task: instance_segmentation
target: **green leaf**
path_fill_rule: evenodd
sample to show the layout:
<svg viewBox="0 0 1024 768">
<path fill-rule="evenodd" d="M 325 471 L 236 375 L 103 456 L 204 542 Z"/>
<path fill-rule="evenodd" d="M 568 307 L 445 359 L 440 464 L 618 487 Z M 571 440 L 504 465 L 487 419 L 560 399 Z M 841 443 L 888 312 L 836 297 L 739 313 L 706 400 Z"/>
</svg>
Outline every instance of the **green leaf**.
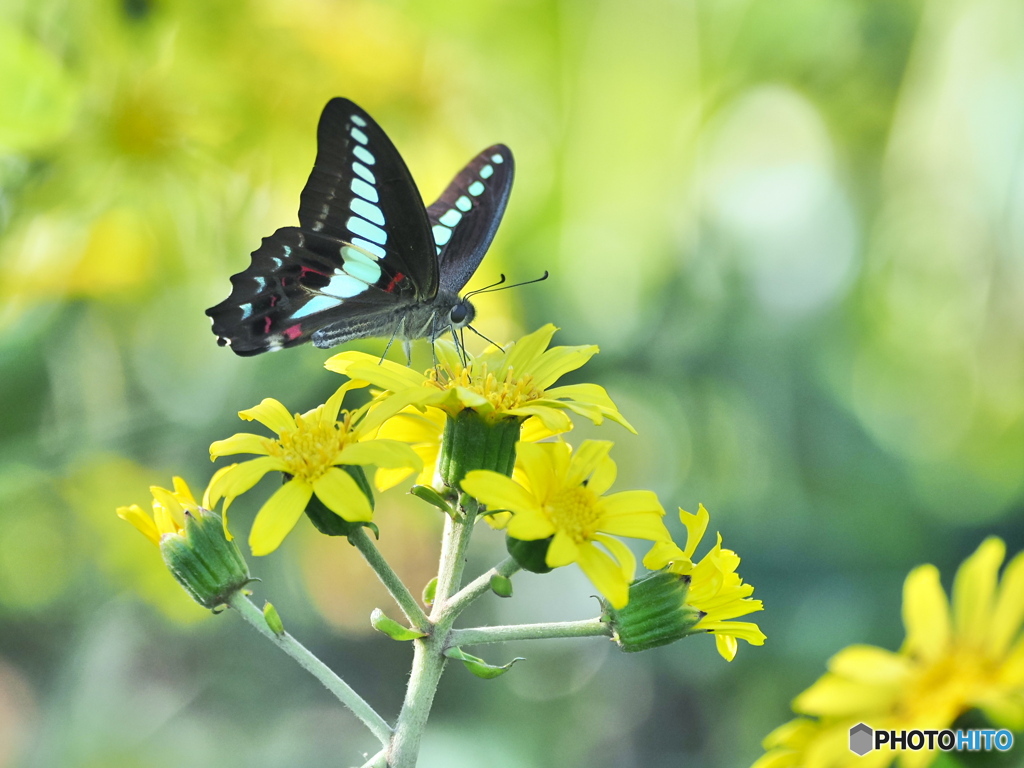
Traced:
<svg viewBox="0 0 1024 768">
<path fill-rule="evenodd" d="M 371 625 L 377 630 L 382 632 L 397 641 L 408 641 L 424 637 L 426 634 L 409 628 L 395 621 L 387 616 L 381 609 L 377 608 L 371 613 Z"/>
<path fill-rule="evenodd" d="M 462 661 L 467 669 L 474 675 L 483 679 L 492 679 L 500 676 L 510 669 L 518 661 L 525 660 L 524 657 L 516 657 L 506 664 L 501 666 L 490 665 L 481 659 L 464 652 L 461 648 L 455 647 L 445 651 L 446 657 Z"/>
<path fill-rule="evenodd" d="M 422 485 L 415 485 L 410 490 L 411 494 L 432 505 L 439 509 L 451 517 L 456 513 L 453 507 L 436 490 L 431 487 Z"/>
<path fill-rule="evenodd" d="M 263 613 L 265 620 L 268 626 L 275 634 L 279 636 L 285 633 L 282 620 L 276 608 L 268 601 L 264 604 Z"/>
<path fill-rule="evenodd" d="M 423 600 L 425 604 L 432 605 L 436 597 L 436 592 L 438 580 L 437 577 L 433 577 L 425 586 L 423 592 Z"/>
</svg>

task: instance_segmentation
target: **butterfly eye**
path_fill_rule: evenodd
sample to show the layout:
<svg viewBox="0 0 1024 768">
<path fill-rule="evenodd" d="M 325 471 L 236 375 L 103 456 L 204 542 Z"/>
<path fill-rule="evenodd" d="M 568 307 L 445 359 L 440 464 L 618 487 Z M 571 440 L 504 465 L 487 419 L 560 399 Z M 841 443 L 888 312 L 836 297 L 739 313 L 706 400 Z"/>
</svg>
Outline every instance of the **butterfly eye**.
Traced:
<svg viewBox="0 0 1024 768">
<path fill-rule="evenodd" d="M 459 303 L 453 307 L 450 313 L 450 320 L 455 325 L 461 325 L 466 320 L 468 313 L 468 309 L 465 304 Z"/>
</svg>

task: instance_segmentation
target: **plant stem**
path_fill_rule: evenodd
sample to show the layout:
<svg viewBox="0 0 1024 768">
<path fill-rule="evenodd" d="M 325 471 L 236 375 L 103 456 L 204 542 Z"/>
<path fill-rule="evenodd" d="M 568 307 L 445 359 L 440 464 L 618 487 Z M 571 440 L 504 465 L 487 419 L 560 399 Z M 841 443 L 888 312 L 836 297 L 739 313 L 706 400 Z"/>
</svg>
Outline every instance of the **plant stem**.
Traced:
<svg viewBox="0 0 1024 768">
<path fill-rule="evenodd" d="M 383 557 L 372 540 L 360 527 L 355 533 L 349 535 L 349 539 L 361 553 L 392 596 L 412 626 L 419 631 L 430 634 L 431 624 L 426 614 L 410 591 Z"/>
<path fill-rule="evenodd" d="M 386 750 L 381 750 L 363 764 L 362 768 L 388 768 L 386 758 Z"/>
<path fill-rule="evenodd" d="M 392 729 L 376 711 L 346 683 L 327 666 L 287 632 L 279 635 L 269 627 L 261 610 L 239 591 L 229 599 L 228 604 L 239 613 L 243 619 L 295 660 L 305 669 L 316 678 L 363 722 L 382 744 L 387 745 L 392 736 Z"/>
<path fill-rule="evenodd" d="M 449 635 L 449 647 L 483 644 L 516 640 L 522 640 L 606 636 L 611 636 L 611 628 L 599 618 L 579 621 L 546 623 L 458 629 L 452 630 Z"/>
<path fill-rule="evenodd" d="M 460 499 L 460 512 L 455 516 L 446 516 L 439 567 L 436 595 L 431 615 L 434 626 L 431 636 L 413 641 L 414 658 L 405 700 L 396 724 L 388 755 L 388 768 L 415 768 L 421 740 L 440 678 L 447 660 L 443 654 L 456 615 L 446 609 L 450 599 L 457 591 L 460 585 L 465 564 L 466 554 L 476 518 L 476 501 L 464 495 Z"/>
<path fill-rule="evenodd" d="M 496 575 L 508 578 L 522 569 L 511 556 L 478 577 L 461 590 L 452 596 L 447 603 L 445 610 L 446 614 L 451 612 L 456 617 L 472 602 L 490 589 L 491 578 Z"/>
</svg>

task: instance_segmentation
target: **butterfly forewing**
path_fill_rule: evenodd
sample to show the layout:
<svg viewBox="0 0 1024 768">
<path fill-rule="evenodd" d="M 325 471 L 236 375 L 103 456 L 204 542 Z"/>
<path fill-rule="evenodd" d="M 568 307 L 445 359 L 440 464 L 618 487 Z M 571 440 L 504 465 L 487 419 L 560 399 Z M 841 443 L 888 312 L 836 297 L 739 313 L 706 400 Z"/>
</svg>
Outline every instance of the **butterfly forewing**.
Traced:
<svg viewBox="0 0 1024 768">
<path fill-rule="evenodd" d="M 441 290 L 458 293 L 471 278 L 490 245 L 499 225 L 510 194 L 514 173 L 514 163 L 512 153 L 506 145 L 496 144 L 479 153 L 450 183 L 443 193 L 427 210 L 438 256 Z"/>
<path fill-rule="evenodd" d="M 399 153 L 385 133 L 367 113 L 347 99 L 333 98 L 324 108 L 318 125 L 316 162 L 300 198 L 299 219 L 301 228 L 349 242 L 391 264 L 395 274 L 401 273 L 410 278 L 419 297 L 432 297 L 438 290 L 437 262 L 423 257 L 434 246 L 422 199 L 412 177 Z"/>
</svg>

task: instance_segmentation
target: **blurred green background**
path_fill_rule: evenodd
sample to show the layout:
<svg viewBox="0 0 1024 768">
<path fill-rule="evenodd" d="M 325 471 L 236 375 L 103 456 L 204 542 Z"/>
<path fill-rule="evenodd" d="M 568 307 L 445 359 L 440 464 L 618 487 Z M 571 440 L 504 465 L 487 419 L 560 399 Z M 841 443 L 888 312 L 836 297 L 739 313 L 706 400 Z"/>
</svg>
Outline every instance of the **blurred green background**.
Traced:
<svg viewBox="0 0 1024 768">
<path fill-rule="evenodd" d="M 558 641 L 479 649 L 490 659 L 529 658 L 500 680 L 484 682 L 452 667 L 442 682 L 421 764 L 431 767 L 651 768 L 748 766 L 767 732 L 788 718 L 788 701 L 821 673 L 828 656 L 853 641 L 898 647 L 900 584 L 913 564 L 935 562 L 945 576 L 990 532 L 1021 548 L 1024 405 L 1024 8 L 1017 0 L 750 0 L 548 1 L 4 0 L 0 19 L 0 766 L 350 766 L 375 747 L 367 733 L 300 669 L 230 614 L 211 618 L 187 600 L 144 539 L 114 515 L 116 505 L 149 502 L 147 488 L 180 473 L 200 491 L 211 474 L 207 445 L 240 429 L 235 412 L 273 395 L 297 411 L 317 405 L 339 382 L 312 346 L 244 360 L 216 346 L 203 310 L 223 299 L 261 237 L 295 221 L 299 192 L 313 163 L 317 115 L 330 96 L 347 95 L 373 114 L 399 147 L 429 201 L 478 149 L 501 140 L 516 152 L 517 182 L 497 240 L 471 288 L 505 272 L 517 281 L 551 270 L 549 282 L 478 299 L 479 329 L 504 341 L 551 320 L 561 328 L 556 343 L 599 343 L 602 352 L 572 380 L 603 383 L 641 433 L 580 425 L 573 437 L 615 438 L 621 488 L 655 488 L 669 510 L 705 503 L 767 610 L 755 617 L 770 639 L 726 665 L 703 637 L 638 656 L 619 654 L 605 641 Z M 302 525 L 275 555 L 255 561 L 256 597 L 273 599 L 289 628 L 391 718 L 397 713 L 411 651 L 369 633 L 368 611 L 389 604 L 353 550 Z M 569 568 L 520 581 L 514 599 L 478 607 L 467 622 L 548 620 L 594 616 L 593 588 Z M 417 590 L 435 562 L 437 517 L 396 490 L 377 502 L 384 548 Z M 500 538 L 481 531 L 470 570 L 486 568 L 503 553 Z M 244 536 L 269 482 L 236 505 L 232 526 Z"/>
</svg>

